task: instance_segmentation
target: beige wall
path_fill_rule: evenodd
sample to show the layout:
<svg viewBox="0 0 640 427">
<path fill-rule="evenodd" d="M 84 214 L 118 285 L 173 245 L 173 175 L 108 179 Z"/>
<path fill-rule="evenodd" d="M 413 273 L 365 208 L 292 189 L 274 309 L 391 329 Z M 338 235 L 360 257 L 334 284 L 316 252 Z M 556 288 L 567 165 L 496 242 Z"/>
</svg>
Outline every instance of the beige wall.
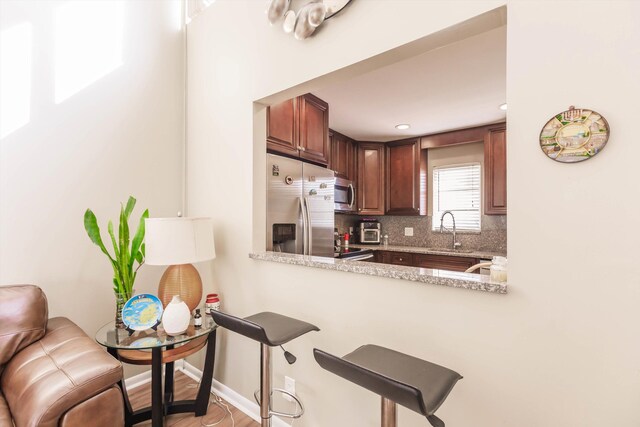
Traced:
<svg viewBox="0 0 640 427">
<path fill-rule="evenodd" d="M 172 215 L 181 208 L 182 183 L 183 85 L 183 40 L 180 28 L 181 5 L 179 1 L 123 3 L 123 35 L 122 65 L 60 103 L 55 104 L 54 89 L 56 53 L 53 23 L 56 10 L 69 2 L 59 1 L 2 1 L 0 5 L 0 30 L 4 31 L 20 23 L 29 22 L 33 27 L 31 117 L 29 123 L 0 140 L 0 283 L 34 283 L 41 286 L 47 294 L 51 316 L 68 316 L 91 335 L 115 315 L 115 302 L 112 290 L 112 272 L 107 260 L 87 237 L 83 227 L 83 213 L 90 206 L 97 215 L 106 238 L 106 223 L 109 218 L 117 219 L 120 202 L 125 202 L 130 194 L 138 198 L 134 224 L 146 206 L 154 216 Z M 136 289 L 140 291 L 155 291 L 162 267 L 144 266 L 139 272 Z"/>
<path fill-rule="evenodd" d="M 638 326 L 640 322 L 640 284 L 635 274 L 637 230 L 618 232 L 620 224 L 633 223 L 637 217 L 638 186 L 618 184 L 628 182 L 640 152 L 635 130 L 640 36 L 635 18 L 640 14 L 640 5 L 632 2 L 508 2 L 509 216 L 510 294 L 499 296 L 380 278 L 249 260 L 254 228 L 260 228 L 263 195 L 252 196 L 254 180 L 260 184 L 264 157 L 253 153 L 253 130 L 263 130 L 264 113 L 258 106 L 255 124 L 251 102 L 424 36 L 505 3 L 501 1 L 394 1 L 357 1 L 315 37 L 302 43 L 267 25 L 261 2 L 220 0 L 190 24 L 189 205 L 193 214 L 211 215 L 215 220 L 218 257 L 205 274 L 206 288 L 221 290 L 225 309 L 240 316 L 268 309 L 317 323 L 323 330 L 295 340 L 288 348 L 300 358 L 290 367 L 276 350 L 274 364 L 276 384 L 281 384 L 283 373 L 294 377 L 308 410 L 296 426 L 369 426 L 378 424 L 378 398 L 318 368 L 310 352 L 314 346 L 341 355 L 364 343 L 378 343 L 454 368 L 465 376 L 438 413 L 449 425 L 474 427 L 611 426 L 636 427 L 640 422 L 637 397 L 640 393 Z M 609 146 L 596 158 L 579 165 L 561 165 L 542 156 L 536 138 L 547 119 L 572 104 L 594 108 L 604 114 L 613 129 Z M 258 383 L 258 345 L 240 337 L 224 333 L 215 377 L 249 398 Z M 400 408 L 400 422 L 404 427 L 425 426 L 425 419 Z M 282 98 L 314 87 L 314 82 L 283 94 Z"/>
</svg>

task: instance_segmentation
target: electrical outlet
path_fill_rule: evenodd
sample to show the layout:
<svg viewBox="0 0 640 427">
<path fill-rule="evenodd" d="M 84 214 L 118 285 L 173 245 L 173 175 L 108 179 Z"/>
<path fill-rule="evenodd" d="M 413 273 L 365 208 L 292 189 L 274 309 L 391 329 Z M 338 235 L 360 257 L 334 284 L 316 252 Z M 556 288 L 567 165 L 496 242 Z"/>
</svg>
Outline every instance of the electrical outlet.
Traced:
<svg viewBox="0 0 640 427">
<path fill-rule="evenodd" d="M 414 235 L 413 232 L 414 231 L 413 227 L 405 227 L 404 230 L 404 235 L 410 237 Z"/>
<path fill-rule="evenodd" d="M 295 381 L 294 379 L 287 376 L 285 376 L 284 381 L 284 390 L 290 393 L 295 394 Z M 283 397 L 288 401 L 292 402 L 295 400 L 286 394 L 283 394 Z"/>
</svg>

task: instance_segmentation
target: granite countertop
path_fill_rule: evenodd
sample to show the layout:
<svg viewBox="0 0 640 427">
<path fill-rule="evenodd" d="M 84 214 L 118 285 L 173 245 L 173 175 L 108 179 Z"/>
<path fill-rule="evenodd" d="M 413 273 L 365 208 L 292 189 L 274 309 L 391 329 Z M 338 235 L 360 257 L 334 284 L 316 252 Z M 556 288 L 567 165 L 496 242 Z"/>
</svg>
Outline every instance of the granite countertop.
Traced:
<svg viewBox="0 0 640 427">
<path fill-rule="evenodd" d="M 414 253 L 422 254 L 443 255 L 475 258 L 486 259 L 490 260 L 494 256 L 506 256 L 506 254 L 494 252 L 478 250 L 465 250 L 465 249 L 453 251 L 436 248 L 430 248 L 406 246 L 399 246 L 389 245 L 385 248 L 382 244 L 378 245 L 354 244 L 350 244 L 349 248 L 360 248 L 371 249 L 375 251 L 388 251 Z"/>
<path fill-rule="evenodd" d="M 507 294 L 507 284 L 493 282 L 485 275 L 457 272 L 442 270 L 384 264 L 359 261 L 283 253 L 279 252 L 259 252 L 248 254 L 251 259 L 333 270 L 342 271 L 375 276 L 392 278 L 424 283 L 501 294 Z M 396 250 L 391 247 L 377 249 Z"/>
</svg>

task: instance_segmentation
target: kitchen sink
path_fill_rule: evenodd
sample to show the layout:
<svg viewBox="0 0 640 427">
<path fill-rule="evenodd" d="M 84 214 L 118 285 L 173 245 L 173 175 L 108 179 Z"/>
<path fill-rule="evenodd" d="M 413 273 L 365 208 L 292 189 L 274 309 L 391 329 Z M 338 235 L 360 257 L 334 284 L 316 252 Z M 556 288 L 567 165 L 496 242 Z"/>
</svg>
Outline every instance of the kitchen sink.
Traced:
<svg viewBox="0 0 640 427">
<path fill-rule="evenodd" d="M 429 251 L 434 251 L 452 253 L 472 253 L 473 251 L 474 250 L 465 249 L 461 249 L 441 248 L 424 248 Z"/>
</svg>

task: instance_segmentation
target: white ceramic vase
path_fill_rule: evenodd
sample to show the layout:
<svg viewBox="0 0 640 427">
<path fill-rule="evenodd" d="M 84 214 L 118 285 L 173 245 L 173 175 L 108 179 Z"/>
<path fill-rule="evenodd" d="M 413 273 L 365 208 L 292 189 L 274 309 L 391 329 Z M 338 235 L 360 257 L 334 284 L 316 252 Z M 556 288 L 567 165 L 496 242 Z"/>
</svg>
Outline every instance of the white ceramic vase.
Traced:
<svg viewBox="0 0 640 427">
<path fill-rule="evenodd" d="M 166 334 L 173 336 L 183 334 L 187 329 L 189 325 L 191 317 L 190 311 L 186 303 L 181 299 L 179 295 L 175 295 L 165 309 L 162 316 L 162 323 Z"/>
</svg>

